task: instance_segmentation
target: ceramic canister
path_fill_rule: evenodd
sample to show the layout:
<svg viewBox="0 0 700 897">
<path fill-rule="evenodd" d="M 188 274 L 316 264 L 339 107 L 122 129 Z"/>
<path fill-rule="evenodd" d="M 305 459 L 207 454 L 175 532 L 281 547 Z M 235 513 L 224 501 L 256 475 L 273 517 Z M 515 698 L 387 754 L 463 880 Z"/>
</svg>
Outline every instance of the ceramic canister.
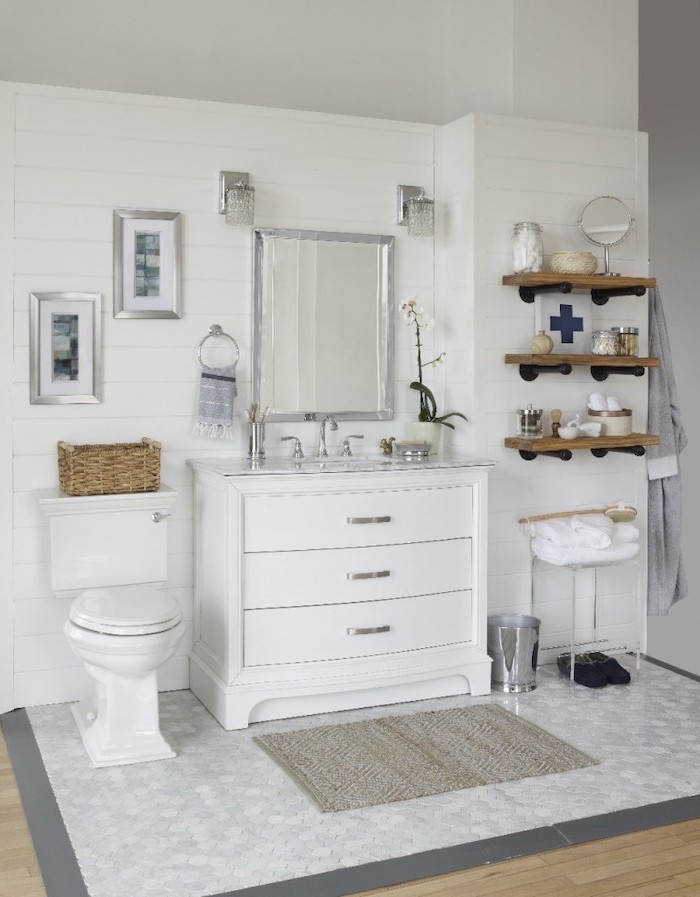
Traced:
<svg viewBox="0 0 700 897">
<path fill-rule="evenodd" d="M 588 411 L 588 420 L 603 423 L 601 435 L 606 436 L 628 436 L 632 431 L 632 413 L 631 409 L 623 409 L 620 411 L 597 411 L 590 409 Z"/>
</svg>

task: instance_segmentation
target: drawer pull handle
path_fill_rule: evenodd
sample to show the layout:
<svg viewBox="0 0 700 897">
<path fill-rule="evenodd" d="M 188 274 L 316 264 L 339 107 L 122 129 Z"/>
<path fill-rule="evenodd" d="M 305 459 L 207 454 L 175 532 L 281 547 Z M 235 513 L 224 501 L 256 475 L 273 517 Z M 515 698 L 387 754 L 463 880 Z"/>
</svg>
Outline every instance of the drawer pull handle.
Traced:
<svg viewBox="0 0 700 897">
<path fill-rule="evenodd" d="M 389 632 L 391 627 L 388 625 L 381 625 L 383 626 L 371 627 L 365 627 L 347 628 L 346 632 L 350 636 L 373 634 Z"/>
<path fill-rule="evenodd" d="M 345 574 L 348 580 L 363 580 L 390 577 L 390 570 L 380 570 L 380 571 L 349 573 Z"/>
<path fill-rule="evenodd" d="M 364 524 L 387 523 L 391 521 L 391 516 L 387 515 L 386 516 L 368 517 L 347 517 L 347 524 Z"/>
</svg>

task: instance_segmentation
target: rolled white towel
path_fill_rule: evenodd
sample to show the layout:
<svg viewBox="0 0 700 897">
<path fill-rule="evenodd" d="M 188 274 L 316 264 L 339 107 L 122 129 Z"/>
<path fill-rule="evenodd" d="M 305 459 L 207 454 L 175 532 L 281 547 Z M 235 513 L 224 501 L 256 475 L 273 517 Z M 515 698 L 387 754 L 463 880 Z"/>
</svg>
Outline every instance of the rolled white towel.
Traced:
<svg viewBox="0 0 700 897">
<path fill-rule="evenodd" d="M 559 566 L 600 566 L 617 563 L 633 559 L 639 553 L 640 547 L 638 542 L 630 542 L 611 545 L 603 549 L 598 549 L 587 547 L 574 547 L 558 546 L 546 540 L 533 539 L 532 549 L 535 556 L 551 564 Z"/>
<path fill-rule="evenodd" d="M 619 411 L 623 410 L 621 404 L 617 398 L 613 396 L 609 396 L 607 399 L 607 410 L 612 411 Z"/>
<path fill-rule="evenodd" d="M 542 540 L 548 541 L 555 545 L 565 547 L 571 547 L 580 544 L 580 539 L 578 535 L 571 525 L 570 518 L 565 519 L 553 519 L 545 521 L 539 521 L 532 524 L 532 531 L 535 538 Z"/>
<path fill-rule="evenodd" d="M 588 409 L 599 411 L 608 410 L 607 400 L 603 394 L 595 391 L 594 393 L 590 394 L 588 400 Z"/>
<path fill-rule="evenodd" d="M 612 545 L 628 543 L 638 542 L 640 534 L 639 529 L 633 524 L 629 522 L 620 522 L 614 524 L 612 536 Z"/>
<path fill-rule="evenodd" d="M 590 515 L 577 515 L 570 518 L 572 528 L 579 536 L 579 545 L 596 549 L 604 549 L 611 545 L 614 522 L 604 514 L 592 514 Z"/>
</svg>

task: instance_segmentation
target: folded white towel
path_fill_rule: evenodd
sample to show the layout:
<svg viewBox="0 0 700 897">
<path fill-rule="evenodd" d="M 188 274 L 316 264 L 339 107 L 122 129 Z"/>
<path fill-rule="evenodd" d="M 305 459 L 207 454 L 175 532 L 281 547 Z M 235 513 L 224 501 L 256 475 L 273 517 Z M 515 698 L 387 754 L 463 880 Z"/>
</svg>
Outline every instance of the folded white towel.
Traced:
<svg viewBox="0 0 700 897">
<path fill-rule="evenodd" d="M 559 546 L 547 540 L 532 539 L 532 549 L 535 556 L 548 563 L 559 566 L 600 566 L 617 563 L 633 559 L 639 552 L 640 547 L 638 542 L 632 542 L 613 544 L 606 548 L 600 549 L 585 547 L 573 547 Z"/>
<path fill-rule="evenodd" d="M 596 549 L 604 549 L 611 545 L 614 522 L 604 514 L 592 514 L 590 515 L 577 515 L 570 518 L 572 529 L 578 534 L 580 545 Z"/>
<path fill-rule="evenodd" d="M 588 401 L 588 409 L 599 411 L 608 410 L 607 400 L 603 394 L 598 392 L 590 394 Z"/>
<path fill-rule="evenodd" d="M 579 536 L 572 527 L 570 522 L 570 518 L 557 518 L 545 521 L 539 521 L 532 524 L 532 530 L 533 534 L 536 538 L 549 541 L 556 545 L 564 547 L 569 545 L 569 547 L 581 544 Z"/>
<path fill-rule="evenodd" d="M 559 547 L 577 547 L 599 549 L 607 548 L 611 544 L 615 523 L 603 513 L 599 514 L 577 515 L 566 518 L 556 518 L 545 521 L 538 521 L 532 524 L 532 535 L 539 540 L 550 542 Z"/>
<path fill-rule="evenodd" d="M 609 396 L 607 399 L 607 410 L 612 411 L 619 411 L 623 410 L 621 404 L 617 398 L 613 396 Z"/>
<path fill-rule="evenodd" d="M 612 535 L 612 545 L 633 542 L 638 542 L 640 533 L 638 528 L 630 522 L 615 523 Z"/>
</svg>

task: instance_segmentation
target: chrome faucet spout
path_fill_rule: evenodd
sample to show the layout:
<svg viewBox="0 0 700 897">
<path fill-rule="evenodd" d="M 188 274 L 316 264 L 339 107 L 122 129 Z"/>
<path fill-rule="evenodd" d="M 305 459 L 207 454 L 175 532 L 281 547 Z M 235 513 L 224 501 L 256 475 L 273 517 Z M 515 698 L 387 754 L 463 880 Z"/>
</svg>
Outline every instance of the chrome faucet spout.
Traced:
<svg viewBox="0 0 700 897">
<path fill-rule="evenodd" d="M 328 454 L 326 444 L 326 424 L 330 423 L 330 428 L 333 432 L 338 429 L 337 421 L 333 415 L 329 414 L 324 417 L 320 426 L 318 452 L 318 458 L 327 458 Z"/>
</svg>

